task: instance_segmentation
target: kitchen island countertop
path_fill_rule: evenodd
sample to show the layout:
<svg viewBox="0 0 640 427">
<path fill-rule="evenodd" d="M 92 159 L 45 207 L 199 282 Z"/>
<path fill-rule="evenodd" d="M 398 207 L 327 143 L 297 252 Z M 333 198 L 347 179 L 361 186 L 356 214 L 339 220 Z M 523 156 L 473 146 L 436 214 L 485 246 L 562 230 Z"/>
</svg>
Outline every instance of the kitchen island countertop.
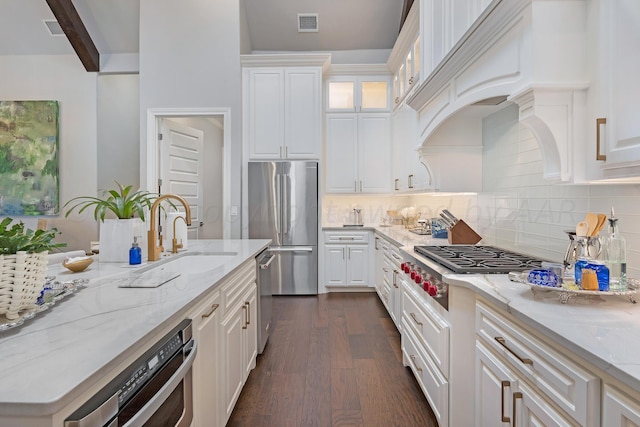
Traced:
<svg viewBox="0 0 640 427">
<path fill-rule="evenodd" d="M 244 262 L 253 258 L 269 245 L 271 240 L 195 240 L 189 242 L 189 252 L 236 253 L 210 269 L 193 273 L 183 272 L 175 279 L 156 288 L 118 288 L 118 279 L 139 268 L 157 263 L 145 263 L 138 267 L 117 263 L 94 263 L 84 272 L 72 273 L 60 266 L 50 266 L 48 273 L 61 281 L 84 278 L 90 280 L 87 285 L 18 327 L 0 333 L 0 375 L 2 379 L 0 389 L 0 416 L 45 416 L 55 413 L 86 392 L 89 387 L 124 361 L 142 346 L 148 347 L 153 344 L 150 340 L 158 333 L 177 324 L 210 291 Z M 167 257 L 168 261 L 185 255 L 181 253 Z"/>
</svg>

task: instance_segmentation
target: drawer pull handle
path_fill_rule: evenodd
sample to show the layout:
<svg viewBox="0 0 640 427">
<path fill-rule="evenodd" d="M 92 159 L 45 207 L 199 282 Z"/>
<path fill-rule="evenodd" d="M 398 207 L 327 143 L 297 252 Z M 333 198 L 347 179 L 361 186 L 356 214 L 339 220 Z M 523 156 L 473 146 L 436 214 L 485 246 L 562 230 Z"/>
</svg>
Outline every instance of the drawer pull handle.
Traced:
<svg viewBox="0 0 640 427">
<path fill-rule="evenodd" d="M 410 355 L 410 357 L 416 370 L 422 373 L 422 369 L 416 364 L 416 356 L 414 355 Z"/>
<path fill-rule="evenodd" d="M 506 345 L 506 340 L 502 337 L 495 337 L 495 340 L 502 346 L 510 353 L 516 357 L 520 362 L 524 364 L 533 365 L 533 361 L 531 359 L 527 358 L 523 358 L 521 357 L 512 350 Z"/>
<path fill-rule="evenodd" d="M 247 325 L 251 324 L 250 311 L 250 302 L 245 302 L 245 304 L 247 307 Z"/>
<path fill-rule="evenodd" d="M 415 313 L 411 312 L 410 315 L 413 318 L 414 322 L 422 327 L 423 325 L 422 323 L 417 320 Z"/>
<path fill-rule="evenodd" d="M 516 414 L 516 405 L 517 399 L 521 399 L 523 398 L 523 394 L 520 392 L 514 392 L 513 395 L 513 415 L 512 413 L 513 421 L 513 427 L 516 427 L 516 419 L 517 421 Z"/>
<path fill-rule="evenodd" d="M 505 413 L 505 401 L 504 396 L 505 392 L 505 388 L 510 387 L 510 382 L 508 381 L 502 381 L 501 386 L 502 387 L 501 394 L 501 421 L 504 423 L 510 423 L 510 419 L 509 417 L 504 415 Z"/>
<path fill-rule="evenodd" d="M 606 118 L 597 118 L 596 121 L 596 160 L 601 161 L 606 161 L 607 157 L 606 154 L 601 154 L 601 127 L 606 124 Z"/>
<path fill-rule="evenodd" d="M 383 270 L 386 274 L 388 271 L 388 269 L 384 267 L 383 266 Z"/>
<path fill-rule="evenodd" d="M 207 318 L 211 316 L 217 309 L 219 306 L 219 304 L 214 304 L 211 306 L 211 310 L 207 313 L 202 315 L 201 317 L 203 318 Z"/>
<path fill-rule="evenodd" d="M 402 260 L 402 258 L 395 254 L 393 254 L 393 257 L 397 260 Z"/>
<path fill-rule="evenodd" d="M 397 275 L 399 272 L 399 271 L 394 269 L 393 272 L 393 285 L 395 288 L 399 288 L 397 284 Z"/>
<path fill-rule="evenodd" d="M 352 237 L 340 237 L 337 239 L 342 240 L 353 240 L 356 238 Z"/>
</svg>

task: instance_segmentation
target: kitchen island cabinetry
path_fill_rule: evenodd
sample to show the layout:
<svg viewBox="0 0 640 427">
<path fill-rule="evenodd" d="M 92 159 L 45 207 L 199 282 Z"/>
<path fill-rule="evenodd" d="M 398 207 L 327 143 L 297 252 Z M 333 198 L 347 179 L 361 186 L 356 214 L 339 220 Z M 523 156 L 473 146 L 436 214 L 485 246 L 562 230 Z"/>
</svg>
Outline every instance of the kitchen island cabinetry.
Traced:
<svg viewBox="0 0 640 427">
<path fill-rule="evenodd" d="M 391 127 L 390 113 L 334 113 L 326 115 L 325 168 L 325 193 L 389 193 L 391 188 L 390 183 Z"/>
<path fill-rule="evenodd" d="M 479 299 L 476 310 L 476 370 L 477 374 L 476 391 L 476 418 L 490 425 L 498 425 L 510 417 L 515 425 L 531 425 L 535 419 L 545 425 L 566 425 L 599 426 L 600 378 L 562 353 L 543 342 L 510 319 L 506 318 Z"/>
<path fill-rule="evenodd" d="M 220 391 L 218 385 L 220 381 L 220 366 L 221 358 L 219 353 L 220 347 L 219 335 L 220 321 L 219 311 L 220 303 L 220 292 L 216 290 L 191 314 L 193 334 L 198 343 L 198 353 L 193 366 L 194 426 L 208 426 L 212 427 L 224 425 L 219 412 L 220 400 Z"/>
<path fill-rule="evenodd" d="M 325 269 L 324 267 L 325 286 L 329 289 L 332 287 L 344 288 L 344 290 L 355 287 L 361 288 L 370 286 L 370 275 L 369 270 L 371 254 L 369 248 L 369 232 L 325 232 L 324 247 Z"/>
<path fill-rule="evenodd" d="M 223 388 L 222 425 L 226 424 L 231 414 L 250 371 L 255 367 L 257 352 L 257 309 L 256 305 L 257 297 L 255 262 L 245 264 L 232 278 L 221 287 L 222 313 L 221 332 L 222 336 L 221 343 L 223 356 L 222 379 Z"/>
</svg>

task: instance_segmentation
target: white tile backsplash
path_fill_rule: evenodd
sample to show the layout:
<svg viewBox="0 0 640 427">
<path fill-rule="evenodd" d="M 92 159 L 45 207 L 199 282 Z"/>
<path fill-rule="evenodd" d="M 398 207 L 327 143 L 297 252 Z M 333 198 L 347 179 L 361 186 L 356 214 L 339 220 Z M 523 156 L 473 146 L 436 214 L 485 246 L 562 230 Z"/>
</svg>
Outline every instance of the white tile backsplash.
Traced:
<svg viewBox="0 0 640 427">
<path fill-rule="evenodd" d="M 478 195 L 478 204 L 482 206 L 478 224 L 484 238 L 483 242 L 561 261 L 569 241 L 564 231 L 574 229 L 577 222 L 583 220 L 588 212 L 604 213 L 608 215 L 612 205 L 619 220 L 620 230 L 627 243 L 627 262 L 630 277 L 640 278 L 640 184 L 614 184 L 574 185 L 548 182 L 543 179 L 541 152 L 536 140 L 529 130 L 518 122 L 518 108 L 512 105 L 486 118 L 483 122 L 483 192 Z M 600 236 L 606 236 L 606 228 Z"/>
</svg>

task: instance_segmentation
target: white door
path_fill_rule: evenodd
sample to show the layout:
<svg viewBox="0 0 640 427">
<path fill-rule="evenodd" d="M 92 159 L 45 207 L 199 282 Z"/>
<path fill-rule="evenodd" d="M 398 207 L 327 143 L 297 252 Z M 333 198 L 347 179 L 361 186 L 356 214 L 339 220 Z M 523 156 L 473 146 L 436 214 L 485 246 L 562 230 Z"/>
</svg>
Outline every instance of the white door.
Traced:
<svg viewBox="0 0 640 427">
<path fill-rule="evenodd" d="M 159 175 L 162 180 L 162 194 L 168 193 L 180 195 L 188 202 L 191 209 L 191 225 L 188 229 L 188 239 L 197 239 L 202 220 L 203 204 L 203 163 L 202 159 L 204 131 L 187 126 L 168 119 L 161 119 L 161 130 L 162 138 L 159 144 L 161 166 Z M 163 235 L 172 234 L 172 230 L 165 229 Z M 177 203 L 176 208 L 183 210 Z"/>
</svg>

